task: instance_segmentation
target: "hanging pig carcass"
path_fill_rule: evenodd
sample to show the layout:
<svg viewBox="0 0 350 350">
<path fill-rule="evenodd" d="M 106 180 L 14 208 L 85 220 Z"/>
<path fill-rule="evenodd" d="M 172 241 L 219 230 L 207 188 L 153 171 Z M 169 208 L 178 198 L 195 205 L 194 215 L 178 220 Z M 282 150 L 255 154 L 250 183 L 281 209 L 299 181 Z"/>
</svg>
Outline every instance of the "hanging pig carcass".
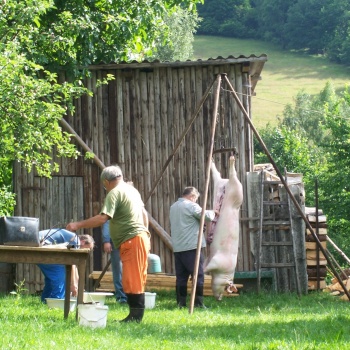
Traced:
<svg viewBox="0 0 350 350">
<path fill-rule="evenodd" d="M 237 261 L 239 241 L 239 209 L 243 200 L 243 196 L 242 185 L 238 179 L 235 167 L 235 157 L 231 156 L 229 160 L 229 179 L 222 179 L 220 174 L 213 161 L 211 167 L 212 178 L 214 182 L 214 204 L 213 209 L 219 211 L 219 216 L 212 222 L 208 232 L 207 239 L 209 246 L 209 253 L 205 267 L 205 272 L 211 274 L 212 278 L 212 288 L 213 294 L 217 300 L 221 300 L 224 292 L 233 293 L 237 290 L 233 283 L 233 279 Z"/>
</svg>

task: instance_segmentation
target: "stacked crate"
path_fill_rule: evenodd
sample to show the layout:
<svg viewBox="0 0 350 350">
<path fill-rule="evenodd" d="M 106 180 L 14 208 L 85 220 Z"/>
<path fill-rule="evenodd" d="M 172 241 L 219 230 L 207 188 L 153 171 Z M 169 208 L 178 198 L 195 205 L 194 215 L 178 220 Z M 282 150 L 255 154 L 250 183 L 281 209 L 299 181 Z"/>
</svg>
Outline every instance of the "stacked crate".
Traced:
<svg viewBox="0 0 350 350">
<path fill-rule="evenodd" d="M 327 262 L 326 258 L 320 249 L 314 237 L 308 228 L 306 228 L 306 255 L 307 263 L 308 285 L 308 289 L 311 290 L 322 289 L 326 288 L 326 283 L 325 278 L 327 274 Z M 310 224 L 317 236 L 323 248 L 326 249 L 327 243 L 327 226 L 326 217 L 320 209 L 316 213 L 316 208 L 311 208 L 305 207 L 305 214 Z M 318 232 L 316 231 L 318 226 Z"/>
</svg>

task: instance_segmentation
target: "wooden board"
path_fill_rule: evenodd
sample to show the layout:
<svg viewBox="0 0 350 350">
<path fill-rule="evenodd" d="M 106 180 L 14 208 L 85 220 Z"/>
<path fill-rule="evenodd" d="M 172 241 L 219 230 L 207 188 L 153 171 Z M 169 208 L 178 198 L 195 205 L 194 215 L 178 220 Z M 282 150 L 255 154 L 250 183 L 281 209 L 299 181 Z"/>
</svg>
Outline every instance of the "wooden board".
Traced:
<svg viewBox="0 0 350 350">
<path fill-rule="evenodd" d="M 316 290 L 318 285 L 318 281 L 310 281 L 309 279 L 308 284 L 308 289 L 311 290 Z M 320 289 L 324 289 L 328 286 L 326 286 L 326 282 L 324 280 L 320 280 L 319 283 Z"/>
<path fill-rule="evenodd" d="M 315 266 L 317 265 L 317 261 L 312 259 L 307 259 L 307 266 Z M 322 259 L 320 260 L 319 260 L 318 264 L 321 266 L 327 265 L 327 261 L 326 259 Z"/>
<path fill-rule="evenodd" d="M 147 274 L 146 288 L 144 288 L 148 291 L 166 290 L 168 291 L 175 290 L 176 276 L 169 274 L 160 273 L 158 274 Z M 101 281 L 99 286 L 95 291 L 114 291 L 112 272 L 107 271 Z M 204 284 L 204 296 L 213 296 L 211 288 L 211 276 L 205 275 Z M 102 272 L 100 271 L 94 271 L 88 276 L 92 279 L 97 280 Z M 234 293 L 230 294 L 225 292 L 224 297 L 230 297 L 237 296 L 240 294 Z M 188 293 L 191 293 L 191 281 L 189 281 L 188 286 Z M 243 284 L 234 284 L 239 289 L 243 288 Z"/>
<path fill-rule="evenodd" d="M 316 222 L 318 220 L 319 223 L 324 223 L 328 220 L 327 219 L 325 215 L 317 215 L 319 216 L 313 215 L 308 215 L 308 221 L 311 222 Z"/>
<path fill-rule="evenodd" d="M 319 254 L 319 259 L 321 260 L 325 260 L 325 258 L 324 254 L 320 251 L 318 252 L 315 250 L 307 250 L 306 254 L 306 258 L 312 260 L 316 260 L 317 258 L 317 253 Z"/>
<path fill-rule="evenodd" d="M 306 250 L 316 250 L 316 249 L 318 246 L 316 242 L 306 242 L 305 245 Z M 326 241 L 322 241 L 324 242 L 321 242 L 322 247 L 325 249 L 326 249 L 327 242 Z"/>
<path fill-rule="evenodd" d="M 318 234 L 321 235 L 327 235 L 327 228 L 319 228 Z M 310 230 L 308 229 L 306 229 L 306 234 L 309 234 L 307 235 L 311 234 Z M 316 233 L 316 230 L 313 231 Z"/>
</svg>

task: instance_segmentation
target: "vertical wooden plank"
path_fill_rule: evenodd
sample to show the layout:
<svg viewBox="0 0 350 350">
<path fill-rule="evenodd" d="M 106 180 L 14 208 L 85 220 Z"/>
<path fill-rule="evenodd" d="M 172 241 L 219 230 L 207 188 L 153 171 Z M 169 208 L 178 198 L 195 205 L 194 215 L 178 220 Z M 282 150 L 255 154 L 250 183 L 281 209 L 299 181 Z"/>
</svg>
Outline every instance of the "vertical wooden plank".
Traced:
<svg viewBox="0 0 350 350">
<path fill-rule="evenodd" d="M 168 107 L 169 101 L 167 97 L 167 70 L 163 68 L 160 74 L 160 111 L 158 123 L 158 128 L 160 128 L 158 143 L 160 152 L 157 155 L 157 164 L 159 164 L 157 171 L 157 178 L 158 174 L 163 167 L 169 155 L 169 147 L 168 140 L 171 136 L 172 132 L 168 123 L 168 113 L 169 115 Z M 161 212 L 167 209 L 169 205 L 169 168 L 172 163 L 170 163 L 163 176 L 160 182 L 161 186 L 159 189 L 163 192 L 158 193 L 160 194 L 158 202 L 158 211 Z M 165 229 L 170 232 L 168 221 L 165 219 L 168 217 L 167 212 L 164 216 L 163 220 L 159 220 Z"/>
<path fill-rule="evenodd" d="M 185 128 L 192 117 L 195 106 L 193 106 L 192 102 L 192 98 L 193 92 L 191 89 L 191 67 L 185 67 L 181 79 L 181 85 L 183 88 L 183 105 L 184 113 L 183 128 Z M 188 184 L 192 184 L 192 174 L 191 170 L 192 166 L 192 159 L 193 155 L 190 151 L 191 145 L 192 140 L 190 135 L 187 135 L 185 139 L 186 148 L 184 150 L 185 153 L 183 157 L 186 159 L 186 166 L 183 173 L 184 183 Z"/>
<path fill-rule="evenodd" d="M 108 106 L 109 114 L 108 127 L 106 135 L 108 135 L 110 150 L 108 156 L 109 160 L 108 163 L 104 163 L 107 165 L 111 165 L 113 163 L 117 162 L 118 157 L 117 152 L 118 147 L 116 134 L 117 124 L 118 113 L 117 112 L 117 75 L 116 71 L 108 72 L 114 74 L 115 78 L 109 82 L 108 87 Z"/>
<path fill-rule="evenodd" d="M 166 150 L 167 152 L 165 156 L 164 163 L 173 150 L 175 145 L 175 129 L 173 120 L 174 118 L 174 107 L 172 99 L 173 81 L 172 71 L 170 68 L 166 68 L 166 89 L 165 89 L 167 96 L 168 101 L 167 108 L 167 116 L 168 130 L 171 130 L 171 135 L 167 132 L 164 133 L 164 137 L 166 141 Z M 167 176 L 167 187 L 164 194 L 165 207 L 168 214 L 171 205 L 177 198 L 177 193 L 175 190 L 173 171 L 175 165 L 175 158 L 169 164 L 167 171 L 163 176 Z M 165 227 L 167 227 L 170 233 L 170 224 L 169 217 L 165 217 Z"/>
<path fill-rule="evenodd" d="M 174 144 L 170 152 L 172 152 L 180 137 L 182 131 L 180 121 L 181 116 L 180 115 L 179 87 L 179 82 L 178 69 L 172 71 L 172 87 L 171 91 L 172 101 L 172 110 L 173 114 L 172 118 L 173 122 L 174 138 Z M 173 194 L 181 193 L 183 185 L 183 180 L 180 175 L 183 173 L 183 159 L 181 150 L 184 146 L 183 142 L 179 148 L 174 157 L 174 167 L 172 170 L 173 180 L 174 178 L 173 187 Z"/>
<path fill-rule="evenodd" d="M 132 161 L 131 163 L 132 171 L 129 177 L 131 176 L 134 182 L 135 186 L 140 192 L 143 196 L 144 194 L 143 185 L 142 154 L 141 123 L 140 98 L 140 88 L 139 83 L 140 75 L 138 70 L 133 71 L 133 75 L 130 81 L 130 124 L 132 125 L 131 132 L 131 151 Z"/>
<path fill-rule="evenodd" d="M 123 107 L 124 129 L 124 167 L 125 175 L 129 180 L 134 181 L 131 177 L 132 171 L 132 163 L 131 158 L 132 160 L 131 133 L 131 118 L 132 120 L 130 105 L 130 93 L 129 78 L 123 76 Z"/>
<path fill-rule="evenodd" d="M 141 116 L 140 121 L 141 143 L 140 152 L 142 152 L 142 165 L 143 171 L 142 175 L 143 183 L 143 192 L 144 194 L 148 193 L 151 187 L 150 182 L 150 151 L 148 125 L 149 127 L 149 110 L 148 101 L 149 93 L 148 95 L 147 77 L 147 73 L 141 71 L 139 80 L 140 86 L 140 96 Z M 148 210 L 149 206 L 147 202 Z"/>
<path fill-rule="evenodd" d="M 22 212 L 21 216 L 31 216 L 31 209 L 33 201 L 32 193 L 32 189 L 31 175 L 33 174 L 29 173 L 25 168 L 23 172 L 24 178 L 22 190 L 23 196 L 23 202 L 24 206 L 21 211 Z M 27 290 L 30 290 L 30 283 L 28 273 L 28 265 L 26 264 L 18 264 L 17 267 L 18 279 L 17 277 L 16 283 L 21 283 L 23 280 L 25 283 L 24 285 Z"/>
<path fill-rule="evenodd" d="M 160 151 L 157 156 L 157 164 L 159 164 L 157 171 L 157 175 L 163 167 L 170 153 L 168 140 L 173 137 L 171 127 L 168 121 L 170 100 L 168 98 L 168 76 L 169 70 L 163 67 L 160 71 L 160 105 L 159 126 L 160 130 L 158 143 Z M 172 198 L 170 198 L 169 183 L 171 176 L 171 167 L 174 165 L 171 161 L 160 182 L 159 190 L 158 209 L 160 223 L 165 230 L 170 234 L 171 234 L 169 222 L 169 209 Z M 158 238 L 159 244 L 159 254 L 162 260 L 162 266 L 166 267 L 169 263 L 169 256 L 173 254 L 166 254 L 167 252 L 166 248 L 162 242 Z"/>
<path fill-rule="evenodd" d="M 123 133 L 124 131 L 124 121 L 123 117 L 124 113 L 123 108 L 123 86 L 122 82 L 121 71 L 117 69 L 116 76 L 117 108 L 117 124 L 116 122 L 117 129 L 115 130 L 117 137 L 118 156 L 117 160 L 118 164 L 124 164 L 125 160 L 124 147 L 125 146 Z"/>
<path fill-rule="evenodd" d="M 33 208 L 33 216 L 39 218 L 39 223 L 40 225 L 41 209 L 41 194 L 43 189 L 41 187 L 40 177 L 34 177 L 33 180 L 34 189 Z M 29 270 L 29 286 L 30 284 L 29 293 L 31 294 L 35 293 L 37 289 L 36 276 L 36 267 L 34 264 L 30 264 L 29 266 L 28 264 Z"/>
<path fill-rule="evenodd" d="M 244 184 L 245 172 L 242 171 L 245 169 L 245 165 L 246 158 L 244 153 L 245 147 L 244 117 L 242 111 L 237 107 L 237 119 L 236 123 L 237 127 L 237 147 L 239 151 L 242 155 L 236 165 L 237 174 L 243 185 L 243 191 L 246 192 L 247 190 Z M 243 270 L 248 270 L 248 262 L 246 258 L 249 253 L 247 247 L 247 243 L 248 235 L 242 233 L 246 233 L 246 228 L 241 224 L 240 237 L 240 245 L 241 249 L 239 250 L 238 263 L 239 261 L 238 267 Z M 242 78 L 241 65 L 235 65 L 235 89 L 240 100 L 242 101 Z M 247 201 L 243 201 L 241 208 L 241 215 L 248 212 L 247 207 Z"/>
<path fill-rule="evenodd" d="M 152 157 L 153 161 L 151 164 L 151 175 L 152 173 L 151 185 L 153 188 L 153 182 L 157 178 L 158 172 L 163 166 L 161 162 L 161 154 L 163 151 L 161 148 L 161 133 L 162 123 L 160 119 L 161 114 L 160 81 L 160 69 L 156 68 L 154 71 L 153 80 L 153 94 L 154 98 L 153 103 L 153 119 L 152 117 L 153 128 Z M 159 211 L 159 201 L 162 191 L 163 185 L 163 181 L 161 180 L 158 185 L 151 200 L 152 205 L 151 214 L 159 224 L 163 222 L 163 211 Z M 161 260 L 161 263 L 164 267 L 164 254 L 160 255 L 160 248 L 161 243 L 159 237 L 152 233 L 151 246 L 152 244 L 152 250 L 155 254 L 159 255 Z"/>
<path fill-rule="evenodd" d="M 191 105 L 192 107 L 191 112 L 191 116 L 187 119 L 190 120 L 195 111 L 198 107 L 198 105 L 199 101 L 198 101 L 196 93 L 197 89 L 196 78 L 197 74 L 197 70 L 195 67 L 191 67 L 190 70 L 190 87 Z M 191 164 L 189 176 L 189 180 L 188 178 L 189 183 L 195 186 L 195 169 L 196 155 L 194 150 L 196 149 L 196 140 L 194 137 L 190 137 L 190 140 L 188 140 L 189 150 L 188 154 L 190 158 Z M 197 117 L 197 119 L 200 118 L 200 113 Z M 188 133 L 191 135 L 191 131 Z"/>
<path fill-rule="evenodd" d="M 204 193 L 203 192 L 205 185 L 205 167 L 206 161 L 204 155 L 204 146 L 203 123 L 203 119 L 204 117 L 203 110 L 202 108 L 193 126 L 192 131 L 196 138 L 196 142 L 193 146 L 193 149 L 196 156 L 194 167 L 194 186 L 196 186 L 200 193 Z M 196 70 L 196 98 L 197 104 L 202 100 L 204 91 L 208 88 L 203 86 L 203 79 L 202 70 L 199 66 Z M 200 205 L 202 205 L 201 198 L 200 196 L 199 201 Z"/>
<path fill-rule="evenodd" d="M 177 74 L 177 82 L 178 86 L 176 90 L 178 91 L 178 109 L 177 107 L 178 113 L 178 121 L 179 135 L 182 134 L 186 127 L 185 91 L 185 82 L 184 69 L 180 68 L 174 72 L 178 73 Z M 181 167 L 179 167 L 179 188 L 178 186 L 179 191 L 182 191 L 183 187 L 188 185 L 188 180 L 186 175 L 188 167 L 190 167 L 190 162 L 189 164 L 187 156 L 188 146 L 187 142 L 189 137 L 185 137 L 182 141 L 181 145 L 179 149 L 179 158 Z"/>
<path fill-rule="evenodd" d="M 136 80 L 136 84 L 135 99 L 137 107 L 137 111 L 135 120 L 136 130 L 136 141 L 135 158 L 136 162 L 135 173 L 137 173 L 137 178 L 138 182 L 137 187 L 143 196 L 146 192 L 144 182 L 144 168 L 143 149 L 142 126 L 142 108 L 141 110 L 142 102 L 141 103 L 142 95 L 142 82 L 145 78 L 145 72 L 138 72 L 138 79 Z"/>
<path fill-rule="evenodd" d="M 93 91 L 94 93 L 92 101 L 93 103 L 92 116 L 91 114 L 92 120 L 92 144 L 91 148 L 95 154 L 99 157 L 100 150 L 99 149 L 99 143 L 98 130 L 100 126 L 99 124 L 101 112 L 102 112 L 101 107 L 102 109 L 101 102 L 101 87 L 97 87 L 96 85 L 97 81 L 101 78 L 101 72 L 102 71 L 98 70 L 94 72 L 93 71 L 92 77 Z"/>
<path fill-rule="evenodd" d="M 99 151 L 98 155 L 102 162 L 106 165 L 110 165 L 110 138 L 105 136 L 108 135 L 109 125 L 109 115 L 108 102 L 109 98 L 108 93 L 109 92 L 108 85 L 103 85 L 99 88 L 101 91 L 101 112 L 100 116 L 101 118 L 99 121 L 98 135 Z M 107 73 L 106 71 L 101 72 L 102 78 L 106 77 Z"/>
<path fill-rule="evenodd" d="M 152 72 L 152 74 L 147 74 L 148 107 L 148 126 L 147 126 L 149 133 L 149 156 L 148 154 L 150 160 L 149 164 L 150 168 L 149 178 L 147 180 L 147 193 L 149 193 L 156 175 L 157 169 L 157 163 L 156 156 L 157 150 L 156 139 L 155 112 L 157 108 L 159 112 L 159 107 L 156 107 L 158 101 L 159 95 L 155 95 L 159 93 L 159 85 L 158 81 L 159 77 L 156 72 Z M 158 220 L 157 215 L 157 188 L 154 192 L 146 204 L 147 209 L 156 220 Z M 156 237 L 152 236 L 151 244 L 154 252 L 157 251 L 159 252 L 159 237 Z M 155 90 L 158 86 L 158 91 Z"/>
</svg>

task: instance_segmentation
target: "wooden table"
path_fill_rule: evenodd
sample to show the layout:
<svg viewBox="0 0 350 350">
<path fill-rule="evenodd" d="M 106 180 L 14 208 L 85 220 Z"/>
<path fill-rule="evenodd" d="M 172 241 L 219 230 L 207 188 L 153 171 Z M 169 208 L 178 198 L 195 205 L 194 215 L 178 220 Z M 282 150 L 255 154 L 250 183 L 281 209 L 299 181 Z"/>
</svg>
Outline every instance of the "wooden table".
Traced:
<svg viewBox="0 0 350 350">
<path fill-rule="evenodd" d="M 76 265 L 78 270 L 79 277 L 78 289 L 77 306 L 83 303 L 83 299 L 85 283 L 86 262 L 89 255 L 90 249 L 60 249 L 40 247 L 7 246 L 4 245 L 0 245 L 0 262 L 12 263 L 47 264 L 60 264 L 66 266 L 66 286 L 64 308 L 64 318 L 67 318 L 70 310 L 70 285 L 72 269 L 72 265 Z M 78 306 L 76 309 L 76 319 L 78 319 Z"/>
</svg>

